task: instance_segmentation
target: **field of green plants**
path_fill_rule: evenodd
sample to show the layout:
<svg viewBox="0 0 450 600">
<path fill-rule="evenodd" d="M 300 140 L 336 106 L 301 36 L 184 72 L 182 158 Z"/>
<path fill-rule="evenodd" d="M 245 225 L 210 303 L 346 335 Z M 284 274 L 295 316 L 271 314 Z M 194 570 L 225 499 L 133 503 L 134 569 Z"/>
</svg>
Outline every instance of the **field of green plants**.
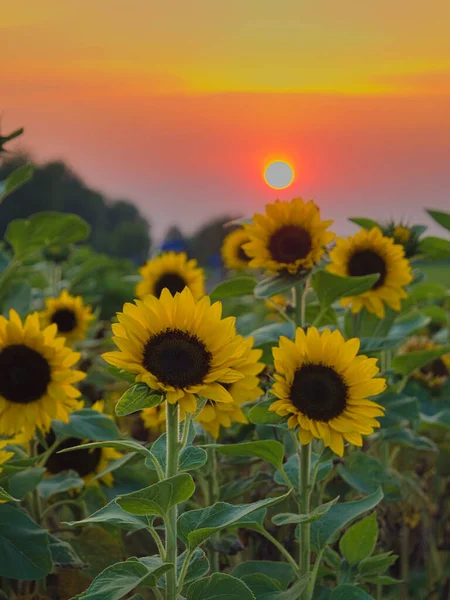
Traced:
<svg viewBox="0 0 450 600">
<path fill-rule="evenodd" d="M 225 277 L 213 286 L 209 275 L 184 253 L 155 253 L 136 270 L 89 247 L 89 224 L 73 213 L 41 212 L 8 222 L 0 254 L 0 599 L 15 600 L 389 600 L 448 600 L 450 593 L 450 213 L 426 210 L 441 228 L 442 237 L 428 235 L 424 226 L 405 223 L 379 223 L 367 218 L 350 218 L 360 228 L 355 235 L 341 239 L 314 202 L 297 198 L 287 202 L 274 201 L 257 214 L 228 224 L 222 250 Z M 21 166 L 0 185 L 0 202 L 33 178 L 33 166 Z M 121 281 L 128 297 L 111 316 L 107 277 Z M 14 135 L 0 138 L 1 150 Z"/>
</svg>

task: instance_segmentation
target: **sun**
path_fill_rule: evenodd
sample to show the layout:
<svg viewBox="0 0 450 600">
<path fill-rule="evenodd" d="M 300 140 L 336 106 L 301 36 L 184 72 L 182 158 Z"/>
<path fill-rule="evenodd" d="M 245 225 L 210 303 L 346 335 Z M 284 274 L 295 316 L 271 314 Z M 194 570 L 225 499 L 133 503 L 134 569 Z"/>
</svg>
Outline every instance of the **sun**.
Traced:
<svg viewBox="0 0 450 600">
<path fill-rule="evenodd" d="M 289 187 L 294 180 L 294 171 L 292 166 L 287 162 L 283 160 L 276 160 L 269 163 L 265 169 L 264 174 L 264 179 L 268 186 L 274 189 L 283 189 Z"/>
</svg>

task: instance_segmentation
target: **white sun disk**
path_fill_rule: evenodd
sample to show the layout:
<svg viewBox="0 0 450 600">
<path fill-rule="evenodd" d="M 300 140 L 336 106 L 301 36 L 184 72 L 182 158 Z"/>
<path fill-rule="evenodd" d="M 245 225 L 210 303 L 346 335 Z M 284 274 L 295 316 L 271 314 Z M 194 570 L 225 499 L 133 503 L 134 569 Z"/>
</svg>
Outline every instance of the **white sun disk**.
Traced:
<svg viewBox="0 0 450 600">
<path fill-rule="evenodd" d="M 286 161 L 275 161 L 270 163 L 265 170 L 264 177 L 267 184 L 274 189 L 282 189 L 288 187 L 292 182 L 294 178 L 294 173 L 292 168 Z"/>
</svg>

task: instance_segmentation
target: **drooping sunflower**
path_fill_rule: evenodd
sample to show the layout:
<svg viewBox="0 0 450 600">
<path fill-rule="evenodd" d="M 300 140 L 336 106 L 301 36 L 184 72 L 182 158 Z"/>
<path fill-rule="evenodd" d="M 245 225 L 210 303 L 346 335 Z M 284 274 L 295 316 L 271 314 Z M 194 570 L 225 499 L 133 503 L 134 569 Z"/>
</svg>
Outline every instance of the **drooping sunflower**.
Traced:
<svg viewBox="0 0 450 600">
<path fill-rule="evenodd" d="M 107 468 L 111 461 L 121 458 L 122 455 L 116 450 L 112 448 L 85 448 L 63 453 L 58 453 L 63 450 L 81 445 L 87 441 L 74 437 L 70 437 L 62 442 L 49 457 L 46 463 L 47 476 L 55 475 L 63 471 L 72 470 L 76 472 L 84 481 L 86 486 L 99 485 L 100 481 L 111 488 L 114 480 L 111 472 L 106 473 L 97 479 L 93 478 Z M 89 408 L 101 414 L 104 410 L 104 405 L 103 401 L 98 401 Z M 52 445 L 56 438 L 52 430 L 46 435 L 46 441 L 48 448 Z M 39 446 L 38 450 L 44 453 L 45 447 Z M 78 408 L 83 408 L 85 403 L 81 403 Z"/>
<path fill-rule="evenodd" d="M 346 341 L 338 330 L 332 332 L 327 329 L 321 333 L 314 327 L 310 327 L 305 334 L 302 328 L 297 328 L 295 342 L 281 336 L 279 346 L 273 349 L 275 371 L 275 382 L 271 391 L 278 399 L 270 406 L 270 410 L 288 418 L 287 424 L 290 429 L 298 429 L 298 435 L 302 444 L 310 443 L 313 438 L 323 439 L 323 444 L 342 457 L 344 450 L 344 440 L 358 446 L 362 445 L 362 435 L 371 434 L 379 424 L 375 417 L 384 415 L 384 408 L 367 398 L 380 394 L 385 388 L 385 379 L 375 377 L 379 371 L 376 365 L 377 359 L 357 355 L 360 341 L 356 338 Z"/>
<path fill-rule="evenodd" d="M 59 336 L 66 338 L 69 343 L 84 339 L 90 323 L 94 319 L 90 305 L 85 305 L 81 296 L 72 296 L 64 289 L 58 298 L 50 298 L 46 299 L 46 309 L 40 313 L 41 322 L 44 327 L 52 324 L 56 324 Z"/>
<path fill-rule="evenodd" d="M 250 242 L 243 246 L 244 251 L 251 257 L 249 267 L 262 268 L 269 272 L 274 273 L 284 271 L 294 275 L 301 271 L 311 269 L 322 257 L 325 251 L 325 247 L 335 238 L 334 233 L 325 231 L 334 221 L 321 221 L 319 208 L 312 201 L 304 202 L 299 197 L 289 202 L 279 201 L 267 205 L 265 215 L 258 214 L 254 215 L 253 223 L 244 225 L 245 230 L 250 238 Z"/>
<path fill-rule="evenodd" d="M 140 268 L 140 273 L 143 279 L 136 286 L 136 296 L 141 299 L 150 294 L 159 299 L 164 288 L 167 289 L 173 295 L 178 292 L 182 292 L 188 286 L 195 300 L 200 299 L 205 293 L 204 273 L 203 269 L 198 267 L 195 259 L 188 260 L 186 253 L 177 253 L 171 251 L 160 255 L 148 261 L 144 266 Z"/>
<path fill-rule="evenodd" d="M 120 350 L 106 353 L 103 358 L 112 365 L 136 375 L 136 381 L 146 383 L 150 388 L 164 393 L 168 402 L 173 404 L 178 402 L 182 410 L 192 413 L 196 410 L 196 395 L 220 402 L 230 403 L 234 400 L 224 386 L 243 378 L 244 374 L 235 365 L 246 351 L 241 337 L 236 334 L 234 317 L 221 318 L 222 306 L 220 302 L 211 305 L 209 297 L 204 297 L 196 302 L 190 289 L 186 287 L 183 291 L 172 296 L 167 289 L 163 290 L 159 299 L 149 294 L 134 304 L 128 303 L 124 305 L 123 313 L 118 314 L 118 323 L 113 325 L 114 341 Z"/>
<path fill-rule="evenodd" d="M 140 416 L 145 427 L 149 430 L 158 434 L 164 432 L 166 425 L 166 420 L 165 403 L 164 402 L 154 407 L 146 408 L 141 411 Z"/>
<path fill-rule="evenodd" d="M 86 377 L 85 373 L 71 368 L 78 362 L 80 355 L 65 345 L 65 338 L 56 338 L 57 328 L 55 323 L 41 330 L 38 314 L 29 315 L 23 323 L 18 314 L 11 309 L 9 320 L 0 315 L 0 434 L 13 435 L 22 431 L 31 439 L 36 427 L 45 432 L 49 430 L 52 419 L 58 419 L 65 422 L 69 421 L 69 413 L 76 409 L 76 399 L 81 393 L 72 385 Z"/>
<path fill-rule="evenodd" d="M 209 400 L 196 419 L 208 433 L 215 438 L 219 437 L 220 427 L 230 427 L 232 422 L 247 423 L 248 421 L 241 408 L 244 403 L 256 401 L 263 393 L 258 375 L 264 368 L 264 363 L 258 361 L 262 355 L 262 350 L 253 348 L 253 338 L 246 338 L 243 342 L 246 349 L 245 353 L 239 361 L 234 365 L 244 376 L 243 378 L 226 386 L 233 399 L 233 403 L 222 403 Z"/>
<path fill-rule="evenodd" d="M 441 388 L 446 382 L 450 376 L 450 354 L 445 354 L 435 359 L 428 364 L 414 371 L 412 375 L 414 378 L 421 381 L 431 388 Z M 414 336 L 407 341 L 398 351 L 399 354 L 439 349 L 441 346 L 429 338 L 424 336 L 418 337 Z"/>
<path fill-rule="evenodd" d="M 222 258 L 226 268 L 231 269 L 239 269 L 237 270 L 248 269 L 250 258 L 245 251 L 242 246 L 250 241 L 250 237 L 243 227 L 229 233 L 224 239 L 221 250 Z"/>
<path fill-rule="evenodd" d="M 338 239 L 335 246 L 330 253 L 331 263 L 327 268 L 329 272 L 342 276 L 362 276 L 379 273 L 380 277 L 370 290 L 359 295 L 341 299 L 341 306 L 351 305 L 352 313 L 359 313 L 364 306 L 369 312 L 376 314 L 381 320 L 385 314 L 385 304 L 398 312 L 401 308 L 401 299 L 406 298 L 407 294 L 404 288 L 412 281 L 411 267 L 404 255 L 404 250 L 402 246 L 394 243 L 393 239 L 384 236 L 379 228 L 375 227 L 368 231 L 363 229 L 354 236 L 347 239 Z"/>
</svg>

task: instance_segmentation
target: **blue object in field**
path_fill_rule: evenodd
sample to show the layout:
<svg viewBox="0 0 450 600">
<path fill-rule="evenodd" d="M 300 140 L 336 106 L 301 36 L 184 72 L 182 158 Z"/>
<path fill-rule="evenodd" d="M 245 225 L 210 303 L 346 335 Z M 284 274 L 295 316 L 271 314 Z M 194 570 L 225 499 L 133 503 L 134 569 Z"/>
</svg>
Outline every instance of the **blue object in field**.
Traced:
<svg viewBox="0 0 450 600">
<path fill-rule="evenodd" d="M 161 246 L 161 251 L 168 252 L 168 251 L 179 252 L 185 252 L 187 248 L 185 242 L 182 240 L 166 240 Z"/>
<path fill-rule="evenodd" d="M 221 268 L 223 264 L 222 259 L 220 253 L 209 256 L 208 261 L 208 265 L 212 268 Z"/>
</svg>

